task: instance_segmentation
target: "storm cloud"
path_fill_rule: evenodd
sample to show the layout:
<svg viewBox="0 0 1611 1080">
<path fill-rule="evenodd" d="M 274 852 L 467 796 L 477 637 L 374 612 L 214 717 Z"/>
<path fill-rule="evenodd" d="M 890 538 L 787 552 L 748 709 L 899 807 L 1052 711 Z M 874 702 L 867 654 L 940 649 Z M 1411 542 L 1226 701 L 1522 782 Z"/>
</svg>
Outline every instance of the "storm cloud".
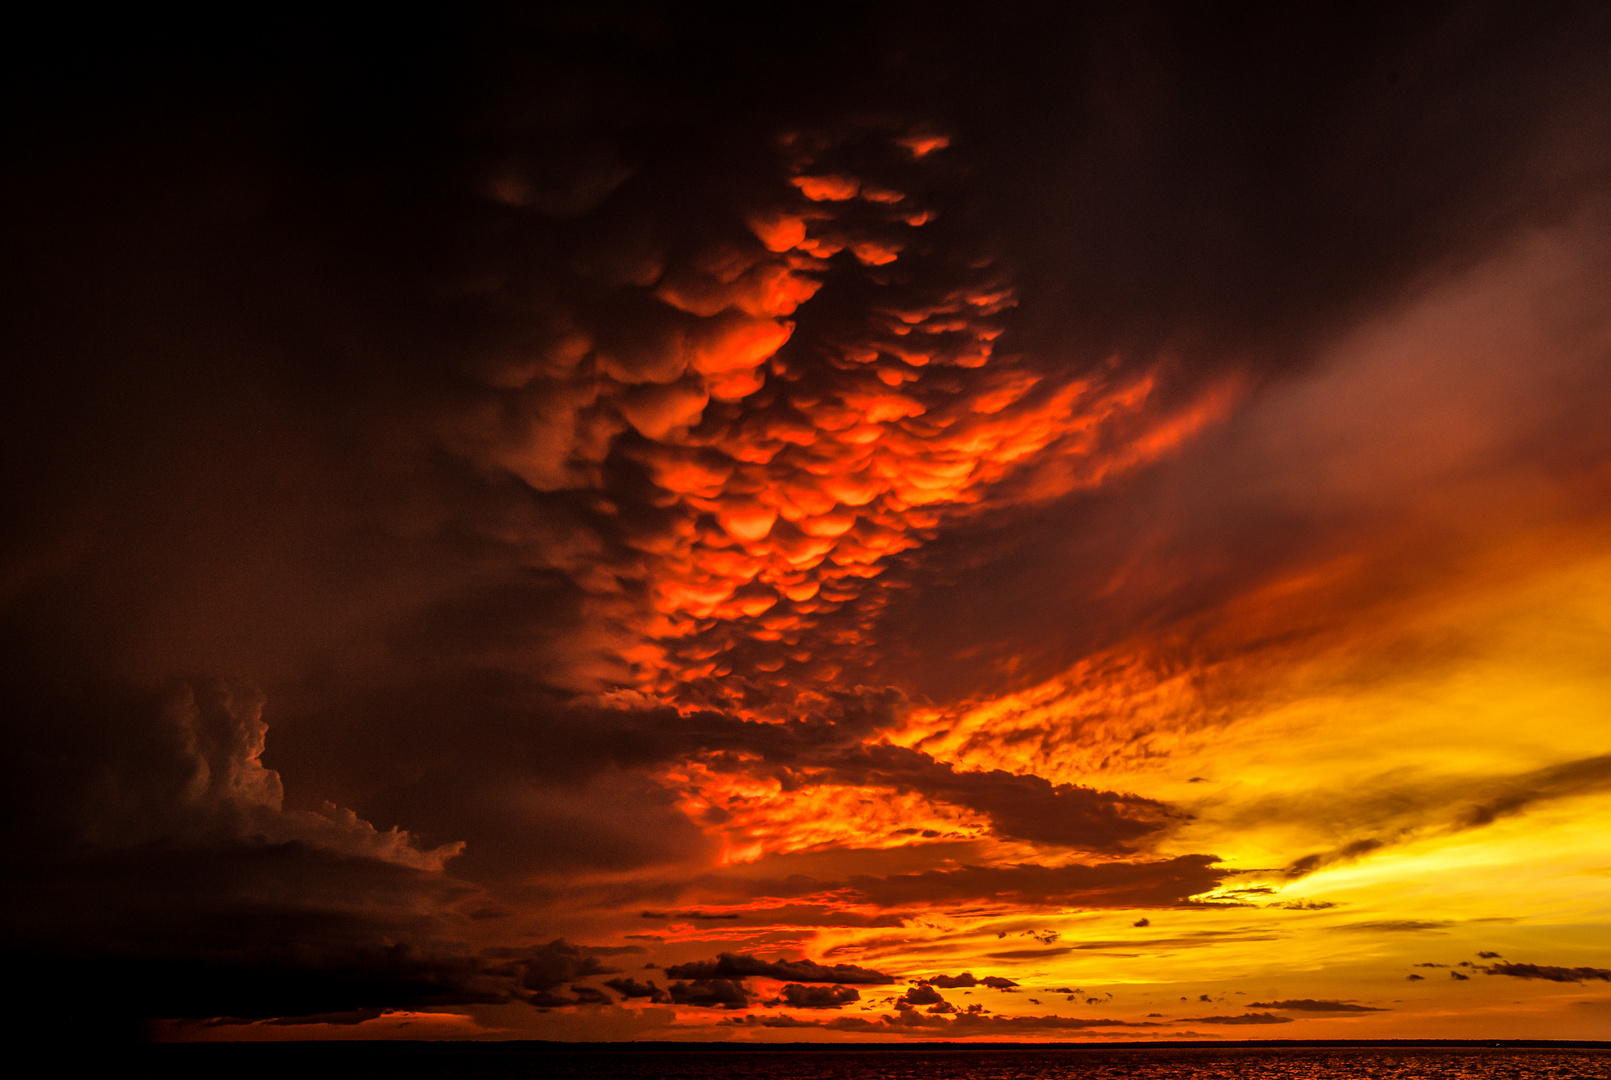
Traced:
<svg viewBox="0 0 1611 1080">
<path fill-rule="evenodd" d="M 10 374 L 0 411 L 0 801 L 0 834 L 26 887 L 6 891 L 0 941 L 43 1024 L 72 1027 L 66 1002 L 96 985 L 138 986 L 113 1019 L 282 1018 L 373 1031 L 387 1009 L 457 1008 L 498 1030 L 519 1003 L 544 1032 L 622 1031 L 668 1010 L 746 1009 L 782 982 L 768 1005 L 829 1010 L 928 970 L 894 1017 L 724 1019 L 725 1024 L 933 1038 L 1154 1027 L 1128 1020 L 951 1012 L 937 989 L 1016 986 L 1020 965 L 1278 936 L 1260 929 L 1124 941 L 1138 909 L 1204 918 L 1243 902 L 1238 873 L 1297 889 L 1413 840 L 1483 833 L 1610 790 L 1607 758 L 1583 746 L 1472 776 L 1399 769 L 1261 796 L 1200 748 L 1289 692 L 1277 676 L 1346 653 L 1316 700 L 1470 654 L 1403 614 L 1516 550 L 1528 566 L 1565 565 L 1604 531 L 1604 336 L 1611 23 L 1595 6 L 1370 8 L 1344 18 L 1181 5 L 993 8 L 959 16 L 900 4 L 727 17 L 638 4 L 472 10 L 387 20 L 269 14 L 250 36 L 163 14 L 57 24 L 11 52 L 3 240 L 15 280 L 0 327 Z M 1261 914 L 1364 934 L 1449 930 L 1444 913 L 1363 910 L 1337 925 L 1315 899 Z M 1486 973 L 1561 983 L 1605 979 L 1604 969 L 1492 963 Z M 1022 948 L 997 936 L 1085 916 L 1119 921 Z M 1296 997 L 1250 1008 L 1363 1014 L 1372 1007 Z M 624 957 L 663 965 L 665 986 L 626 973 Z M 1256 1011 L 1203 1024 L 1286 1023 Z M 1241 843 L 1275 821 L 1294 835 Z M 870 957 L 883 934 L 909 950 Z"/>
</svg>

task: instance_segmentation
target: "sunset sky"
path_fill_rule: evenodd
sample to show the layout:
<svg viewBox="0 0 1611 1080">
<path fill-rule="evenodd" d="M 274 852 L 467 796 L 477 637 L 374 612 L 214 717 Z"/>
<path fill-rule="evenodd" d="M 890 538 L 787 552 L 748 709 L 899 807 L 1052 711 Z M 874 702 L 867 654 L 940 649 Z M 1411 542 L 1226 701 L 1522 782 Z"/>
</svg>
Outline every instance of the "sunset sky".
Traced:
<svg viewBox="0 0 1611 1080">
<path fill-rule="evenodd" d="M 259 22 L 62 25 L 7 45 L 4 352 L 0 468 L 0 778 L 10 873 L 0 947 L 35 1030 L 176 1040 L 433 1038 L 759 1041 L 1611 1038 L 1611 6 L 1596 4 L 889 4 L 701 16 L 672 4 L 488 6 L 387 24 L 280 13 Z"/>
</svg>

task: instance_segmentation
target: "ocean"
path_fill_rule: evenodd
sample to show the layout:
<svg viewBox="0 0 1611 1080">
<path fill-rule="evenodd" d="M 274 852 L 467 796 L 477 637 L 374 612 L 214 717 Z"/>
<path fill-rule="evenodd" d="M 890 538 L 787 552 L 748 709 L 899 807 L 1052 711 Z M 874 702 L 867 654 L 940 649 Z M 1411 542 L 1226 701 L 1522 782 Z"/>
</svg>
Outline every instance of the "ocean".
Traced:
<svg viewBox="0 0 1611 1080">
<path fill-rule="evenodd" d="M 154 1076 L 307 1080 L 322 1076 L 395 1080 L 850 1080 L 1320 1080 L 1611 1080 L 1611 1047 L 1490 1047 L 1460 1046 L 1193 1048 L 992 1047 L 787 1049 L 566 1048 L 532 1044 L 239 1044 L 148 1047 L 141 1055 Z"/>
</svg>

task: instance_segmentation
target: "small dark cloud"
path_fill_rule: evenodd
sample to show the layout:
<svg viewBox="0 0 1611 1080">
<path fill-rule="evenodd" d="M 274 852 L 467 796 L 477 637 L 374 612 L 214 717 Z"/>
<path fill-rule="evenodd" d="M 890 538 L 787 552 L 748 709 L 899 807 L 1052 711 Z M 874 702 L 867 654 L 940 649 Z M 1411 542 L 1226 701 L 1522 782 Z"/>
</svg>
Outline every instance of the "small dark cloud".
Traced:
<svg viewBox="0 0 1611 1080">
<path fill-rule="evenodd" d="M 1150 926 L 1150 919 L 1144 917 L 1134 922 L 1132 926 L 1139 927 L 1145 927 Z"/>
<path fill-rule="evenodd" d="M 1478 951 L 1477 956 L 1482 959 L 1497 959 L 1501 957 L 1500 953 L 1488 951 Z"/>
<path fill-rule="evenodd" d="M 1469 981 L 1469 976 L 1456 971 L 1451 970 L 1449 973 L 1452 980 L 1463 981 Z"/>
<path fill-rule="evenodd" d="M 1407 981 L 1423 981 L 1424 977 L 1420 975 L 1412 973 L 1405 977 Z"/>
</svg>

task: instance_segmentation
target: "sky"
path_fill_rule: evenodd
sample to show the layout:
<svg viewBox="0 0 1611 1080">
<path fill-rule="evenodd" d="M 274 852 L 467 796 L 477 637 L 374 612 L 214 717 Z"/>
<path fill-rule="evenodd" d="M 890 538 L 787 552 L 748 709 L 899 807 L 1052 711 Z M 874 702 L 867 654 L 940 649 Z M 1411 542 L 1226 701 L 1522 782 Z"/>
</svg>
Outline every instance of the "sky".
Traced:
<svg viewBox="0 0 1611 1080">
<path fill-rule="evenodd" d="M 244 20 L 45 25 L 5 46 L 6 392 L 0 396 L 0 790 L 9 863 L 0 945 L 33 1032 L 175 1041 L 410 1038 L 752 1041 L 1611 1038 L 1611 66 L 1611 11 L 1602 5 L 886 4 L 708 17 L 668 4 L 477 6 L 383 22 L 282 11 Z"/>
</svg>

